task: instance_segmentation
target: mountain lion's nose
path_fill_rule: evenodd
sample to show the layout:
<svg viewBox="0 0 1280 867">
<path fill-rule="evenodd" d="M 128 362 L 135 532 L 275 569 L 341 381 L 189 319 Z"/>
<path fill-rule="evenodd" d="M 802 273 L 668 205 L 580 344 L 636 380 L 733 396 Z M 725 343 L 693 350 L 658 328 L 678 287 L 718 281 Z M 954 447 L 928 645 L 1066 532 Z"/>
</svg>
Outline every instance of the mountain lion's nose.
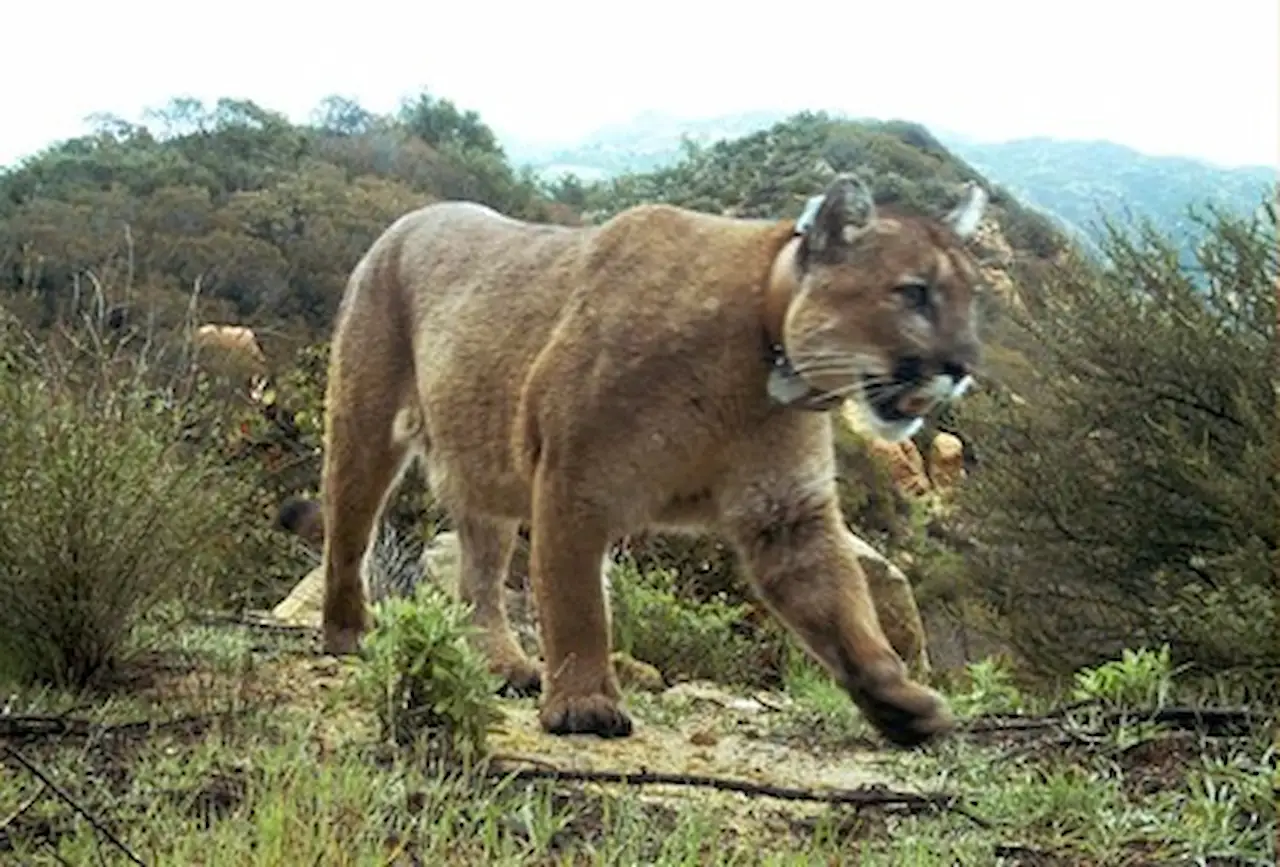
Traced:
<svg viewBox="0 0 1280 867">
<path fill-rule="evenodd" d="M 942 363 L 942 373 L 950 377 L 956 384 L 964 379 L 969 373 L 968 365 L 963 362 L 956 360 L 949 360 Z"/>
</svg>

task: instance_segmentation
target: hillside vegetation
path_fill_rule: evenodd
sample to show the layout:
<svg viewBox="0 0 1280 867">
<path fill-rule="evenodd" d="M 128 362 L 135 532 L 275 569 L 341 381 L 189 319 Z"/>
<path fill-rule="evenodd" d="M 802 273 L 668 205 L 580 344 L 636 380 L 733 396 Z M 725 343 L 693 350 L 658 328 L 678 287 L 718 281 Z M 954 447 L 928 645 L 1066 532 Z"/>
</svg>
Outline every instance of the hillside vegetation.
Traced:
<svg viewBox="0 0 1280 867">
<path fill-rule="evenodd" d="M 975 179 L 992 188 L 992 183 L 954 156 L 923 127 L 902 122 L 858 123 L 835 119 L 823 113 L 800 113 L 758 132 L 704 146 L 686 142 L 677 161 L 649 172 L 621 175 L 582 190 L 578 184 L 566 179 L 553 188 L 557 197 L 600 217 L 643 201 L 664 201 L 691 208 L 740 216 L 772 218 L 797 215 L 807 197 L 827 183 L 834 172 L 852 172 L 865 176 L 877 201 L 936 212 L 950 205 L 962 183 Z M 1046 219 L 1030 212 L 996 186 L 992 198 L 999 223 L 1015 249 L 1046 259 L 1062 248 L 1064 240 Z"/>
<path fill-rule="evenodd" d="M 1178 242 L 1190 262 L 1194 241 L 1203 236 L 1203 227 L 1187 212 L 1212 206 L 1237 216 L 1250 213 L 1277 178 L 1273 166 L 1226 168 L 1187 158 L 1150 155 L 1106 141 L 1065 141 L 1048 138 L 1023 139 L 997 143 L 974 142 L 966 137 L 935 131 L 933 136 L 951 152 L 1015 195 L 1022 202 L 1046 213 L 1075 238 L 1096 249 L 1106 232 L 1100 223 L 1107 218 L 1127 225 L 1146 219 Z M 758 132 L 786 119 L 780 112 L 755 112 L 681 122 L 664 116 L 642 115 L 631 122 L 602 129 L 575 144 L 552 150 L 523 148 L 515 144 L 517 158 L 550 179 L 574 171 L 585 180 L 601 180 L 623 174 L 659 170 L 681 159 L 684 138 L 702 147 Z"/>
<path fill-rule="evenodd" d="M 913 123 L 857 123 L 805 112 L 728 142 L 688 147 L 669 165 L 596 183 L 544 183 L 513 167 L 482 118 L 425 93 L 388 118 L 332 98 L 303 126 L 252 103 L 175 101 L 138 126 L 103 118 L 92 135 L 58 144 L 0 177 L 0 782 L 0 861 L 21 863 L 268 864 L 773 864 L 1258 865 L 1275 863 L 1276 718 L 1280 704 L 1280 544 L 1273 345 L 1279 265 L 1275 198 L 1209 220 L 1191 267 L 1178 240 L 1158 231 L 1102 235 L 1103 264 Z M 609 564 L 618 671 L 639 729 L 621 743 L 541 735 L 533 700 L 497 697 L 447 587 L 457 563 L 440 554 L 451 521 L 415 475 L 400 493 L 368 565 L 380 595 L 375 627 L 360 658 L 324 658 L 306 605 L 267 614 L 316 567 L 318 551 L 273 527 L 280 500 L 318 487 L 328 334 L 345 279 L 364 247 L 400 213 L 434 199 L 476 199 L 519 217 L 586 225 L 652 200 L 747 217 L 790 217 L 839 170 L 863 175 L 879 201 L 941 213 L 971 178 L 989 185 L 994 201 L 974 246 L 993 293 L 981 316 L 988 351 L 975 389 L 936 423 L 958 436 L 966 456 L 947 485 L 906 486 L 881 442 L 836 422 L 840 502 L 848 523 L 907 578 L 926 620 L 933 666 L 922 674 L 947 694 L 963 726 L 921 752 L 887 751 L 839 687 L 772 621 L 715 537 L 622 539 Z M 265 360 L 195 346 L 197 324 L 246 323 L 262 338 Z M 537 646 L 520 550 L 509 587 L 513 621 L 528 651 Z M 930 455 L 932 427 L 909 447 Z"/>
<path fill-rule="evenodd" d="M 78 289 L 87 293 L 91 279 L 107 289 L 109 303 L 127 303 L 160 316 L 163 324 L 178 322 L 193 288 L 198 286 L 206 317 L 296 327 L 315 335 L 326 333 L 350 267 L 376 235 L 401 213 L 436 199 L 465 197 L 522 217 L 555 219 L 530 180 L 512 169 L 490 130 L 473 114 L 426 94 L 406 102 L 395 117 L 376 117 L 358 106 L 334 97 L 318 108 L 314 124 L 300 126 L 252 102 L 225 99 L 210 107 L 193 100 L 176 100 L 138 125 L 100 117 L 94 133 L 55 145 L 0 176 L 0 299 L 45 327 L 55 321 Z"/>
</svg>

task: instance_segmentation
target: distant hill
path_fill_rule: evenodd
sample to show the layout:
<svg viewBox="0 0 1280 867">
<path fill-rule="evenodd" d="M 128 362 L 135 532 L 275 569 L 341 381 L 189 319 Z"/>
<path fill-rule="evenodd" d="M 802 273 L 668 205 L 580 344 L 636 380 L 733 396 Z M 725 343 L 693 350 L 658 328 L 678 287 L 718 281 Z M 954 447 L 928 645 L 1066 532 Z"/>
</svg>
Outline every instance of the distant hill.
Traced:
<svg viewBox="0 0 1280 867">
<path fill-rule="evenodd" d="M 1187 214 L 1187 206 L 1210 203 L 1236 213 L 1251 211 L 1277 180 L 1274 167 L 1224 168 L 1193 159 L 1149 155 L 1108 141 L 1087 142 L 1037 138 L 985 144 L 950 131 L 929 130 L 943 146 L 1033 208 L 1047 213 L 1078 239 L 1094 238 L 1101 213 L 1123 221 L 1142 216 L 1175 237 L 1189 239 L 1199 233 Z M 603 128 L 573 145 L 554 149 L 521 147 L 518 142 L 503 142 L 514 162 L 530 165 L 547 180 L 569 172 L 588 182 L 669 166 L 682 156 L 682 136 L 703 145 L 722 139 L 733 139 L 767 128 L 785 116 L 780 112 L 757 112 L 686 121 L 655 113 L 641 115 L 630 123 Z"/>
<path fill-rule="evenodd" d="M 526 144 L 512 137 L 503 138 L 503 145 L 513 163 L 531 165 L 543 178 L 552 179 L 565 174 L 574 174 L 585 181 L 594 181 L 626 173 L 645 172 L 668 165 L 680 157 L 682 138 L 704 145 L 727 139 L 735 139 L 770 126 L 786 117 L 787 113 L 779 111 L 759 111 L 691 120 L 657 112 L 643 113 L 627 123 L 603 127 L 576 143 L 562 146 L 545 146 Z"/>
<path fill-rule="evenodd" d="M 1275 167 L 1226 168 L 1187 158 L 1147 155 L 1125 146 L 1105 141 L 1063 141 L 1041 137 L 997 143 L 944 140 L 948 148 L 1028 204 L 1049 212 L 1077 232 L 1092 236 L 1102 213 L 1124 221 L 1129 214 L 1150 218 L 1157 228 L 1178 238 L 1197 233 L 1198 228 L 1187 215 L 1187 205 L 1210 205 L 1242 214 L 1254 209 L 1278 179 Z"/>
</svg>

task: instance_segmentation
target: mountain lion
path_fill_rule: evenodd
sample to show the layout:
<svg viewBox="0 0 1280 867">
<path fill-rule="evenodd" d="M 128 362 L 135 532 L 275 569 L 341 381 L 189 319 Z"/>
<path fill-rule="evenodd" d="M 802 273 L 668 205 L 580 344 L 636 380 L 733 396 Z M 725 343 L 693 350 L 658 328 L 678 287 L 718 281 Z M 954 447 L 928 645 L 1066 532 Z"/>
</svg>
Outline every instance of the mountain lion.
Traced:
<svg viewBox="0 0 1280 867">
<path fill-rule="evenodd" d="M 979 354 L 975 308 L 980 275 L 963 246 L 981 219 L 987 195 L 975 185 L 944 219 L 877 208 L 862 182 L 842 175 L 811 200 L 799 220 L 734 219 L 659 204 L 633 207 L 594 227 L 571 227 L 523 223 L 474 203 L 440 202 L 405 215 L 389 227 L 355 266 L 339 310 L 330 351 L 320 528 L 325 573 L 324 644 L 328 653 L 354 653 L 368 622 L 360 569 L 384 505 L 410 459 L 423 459 L 434 496 L 449 510 L 461 542 L 459 585 L 492 668 L 517 690 L 543 692 L 539 719 L 546 732 L 625 736 L 632 730 L 610 663 L 610 616 L 600 566 L 612 539 L 644 530 L 715 531 L 731 543 L 760 597 L 846 689 L 868 719 L 894 744 L 916 745 L 952 727 L 952 717 L 941 695 L 913 681 L 886 639 L 836 499 L 830 412 L 847 398 L 860 405 L 874 433 L 889 440 L 909 437 L 932 409 L 964 392 Z M 530 526 L 530 571 L 545 663 L 537 666 L 518 646 L 504 609 L 503 582 L 520 523 Z"/>
</svg>

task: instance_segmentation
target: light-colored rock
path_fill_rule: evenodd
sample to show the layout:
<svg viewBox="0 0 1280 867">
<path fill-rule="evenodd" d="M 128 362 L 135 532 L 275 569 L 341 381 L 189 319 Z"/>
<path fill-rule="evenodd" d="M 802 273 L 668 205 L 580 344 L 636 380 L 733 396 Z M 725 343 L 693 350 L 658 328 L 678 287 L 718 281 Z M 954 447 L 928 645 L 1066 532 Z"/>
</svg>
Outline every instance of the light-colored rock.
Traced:
<svg viewBox="0 0 1280 867">
<path fill-rule="evenodd" d="M 755 699 L 735 695 L 709 681 L 689 681 L 674 685 L 662 693 L 663 699 L 682 700 L 692 702 L 706 702 L 745 714 L 754 714 L 766 711 L 765 705 Z"/>
<path fill-rule="evenodd" d="M 946 432 L 939 432 L 930 443 L 930 455 L 929 468 L 933 484 L 937 487 L 949 487 L 958 483 L 964 475 L 964 448 L 959 438 Z"/>
<path fill-rule="evenodd" d="M 284 623 L 320 627 L 324 588 L 324 577 L 321 569 L 318 565 L 302 579 L 272 611 L 272 616 Z M 421 565 L 425 579 L 438 583 L 452 594 L 456 589 L 459 550 L 456 532 L 439 533 L 424 550 L 421 556 Z"/>
<path fill-rule="evenodd" d="M 882 629 L 891 645 L 906 664 L 913 677 L 926 678 L 931 670 L 925 630 L 910 582 L 902 571 L 868 543 L 855 534 L 849 533 L 864 571 Z"/>
<path fill-rule="evenodd" d="M 923 495 L 931 490 L 932 486 L 926 473 L 923 458 L 915 444 L 910 440 L 894 443 L 877 437 L 872 434 L 860 407 L 852 401 L 847 401 L 840 409 L 840 421 L 866 441 L 869 452 L 885 463 L 896 488 L 905 496 L 914 497 Z"/>
<path fill-rule="evenodd" d="M 421 565 L 425 576 L 434 583 L 456 597 L 460 554 L 460 544 L 456 531 L 439 532 L 424 549 L 421 558 Z"/>
<path fill-rule="evenodd" d="M 995 218 L 988 218 L 981 223 L 970 243 L 979 263 L 979 269 L 987 286 L 994 295 L 1013 309 L 1025 311 L 1025 306 L 1010 275 L 1017 256 Z"/>
<path fill-rule="evenodd" d="M 320 627 L 324 588 L 324 575 L 321 567 L 316 567 L 301 580 L 292 590 L 272 611 L 272 616 L 283 623 L 290 625 Z"/>
<path fill-rule="evenodd" d="M 207 323 L 196 329 L 194 336 L 194 344 L 201 348 L 212 348 L 246 360 L 263 368 L 267 362 L 259 341 L 252 329 L 242 326 Z"/>
<path fill-rule="evenodd" d="M 910 440 L 894 443 L 881 440 L 873 440 L 870 444 L 871 451 L 884 459 L 889 466 L 891 477 L 898 490 L 908 497 L 919 497 L 929 492 L 933 487 L 926 473 L 923 458 L 915 444 Z"/>
<path fill-rule="evenodd" d="M 656 667 L 636 659 L 625 653 L 618 651 L 611 654 L 611 661 L 621 687 L 652 693 L 660 693 L 667 687 L 662 674 Z"/>
</svg>

